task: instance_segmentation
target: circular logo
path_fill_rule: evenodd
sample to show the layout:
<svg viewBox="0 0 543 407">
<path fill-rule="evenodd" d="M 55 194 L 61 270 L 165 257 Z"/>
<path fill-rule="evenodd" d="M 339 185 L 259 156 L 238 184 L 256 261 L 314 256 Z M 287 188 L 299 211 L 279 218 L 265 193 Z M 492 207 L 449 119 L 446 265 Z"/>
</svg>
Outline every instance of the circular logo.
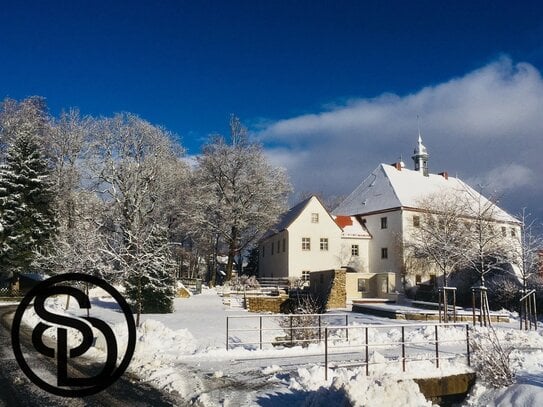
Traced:
<svg viewBox="0 0 543 407">
<path fill-rule="evenodd" d="M 12 345 L 16 360 L 24 373 L 32 382 L 41 388 L 55 395 L 66 397 L 81 397 L 98 393 L 118 380 L 128 367 L 134 353 L 136 341 L 136 327 L 132 312 L 127 302 L 117 290 L 100 278 L 80 273 L 68 273 L 49 278 L 41 282 L 31 289 L 18 306 L 13 319 L 11 333 Z M 94 317 L 83 317 L 75 318 L 68 315 L 61 315 L 50 312 L 45 307 L 45 302 L 47 298 L 55 295 L 64 294 L 75 298 L 81 309 L 91 309 L 90 301 L 87 295 L 82 291 L 70 285 L 61 285 L 62 282 L 86 282 L 103 289 L 115 299 L 125 316 L 128 332 L 128 341 L 125 354 L 118 366 L 116 365 L 118 353 L 116 337 L 113 331 L 105 321 Z M 43 321 L 52 323 L 52 325 L 43 322 L 39 322 L 32 331 L 32 344 L 36 351 L 50 358 L 56 358 L 57 368 L 57 386 L 43 380 L 33 371 L 25 360 L 21 346 L 20 333 L 23 314 L 34 298 L 34 311 Z M 107 347 L 107 357 L 103 368 L 98 375 L 90 377 L 70 377 L 68 373 L 68 360 L 84 354 L 94 343 L 93 327 L 100 331 L 104 336 Z M 48 328 L 57 328 L 57 348 L 48 347 L 43 341 L 43 334 Z M 69 349 L 67 337 L 68 331 L 66 327 L 78 330 L 82 335 L 82 341 L 74 348 Z"/>
</svg>

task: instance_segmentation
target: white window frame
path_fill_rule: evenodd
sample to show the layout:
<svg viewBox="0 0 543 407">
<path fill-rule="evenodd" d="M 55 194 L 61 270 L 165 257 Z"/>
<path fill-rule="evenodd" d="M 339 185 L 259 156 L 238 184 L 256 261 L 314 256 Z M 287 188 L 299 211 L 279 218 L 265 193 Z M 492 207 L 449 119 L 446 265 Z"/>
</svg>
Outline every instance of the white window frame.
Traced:
<svg viewBox="0 0 543 407">
<path fill-rule="evenodd" d="M 310 251 L 311 249 L 311 239 L 308 237 L 302 237 L 302 251 Z"/>
</svg>

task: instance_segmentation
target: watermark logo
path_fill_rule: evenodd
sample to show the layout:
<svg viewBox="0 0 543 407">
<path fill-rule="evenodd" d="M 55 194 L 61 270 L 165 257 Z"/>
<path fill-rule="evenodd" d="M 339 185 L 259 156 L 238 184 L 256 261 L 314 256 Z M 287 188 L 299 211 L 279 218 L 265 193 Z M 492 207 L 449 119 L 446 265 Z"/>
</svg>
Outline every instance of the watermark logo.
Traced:
<svg viewBox="0 0 543 407">
<path fill-rule="evenodd" d="M 136 340 L 136 328 L 131 309 L 125 300 L 117 290 L 100 278 L 78 273 L 69 273 L 52 277 L 38 284 L 23 298 L 14 315 L 11 333 L 13 350 L 17 361 L 25 375 L 36 385 L 53 394 L 65 397 L 80 397 L 98 393 L 115 382 L 126 371 L 134 352 Z M 91 303 L 86 293 L 73 286 L 77 282 L 87 283 L 102 288 L 114 298 L 125 317 L 128 333 L 128 342 L 119 366 L 117 362 L 119 349 L 114 332 L 108 324 L 100 319 L 88 316 L 75 317 L 53 313 L 46 309 L 45 302 L 50 296 L 67 295 L 74 298 L 81 309 L 91 309 Z M 56 359 L 57 375 L 56 385 L 42 379 L 34 372 L 25 358 L 21 342 L 23 315 L 33 300 L 34 312 L 44 321 L 36 324 L 31 333 L 31 344 L 37 352 L 49 358 Z M 101 332 L 105 340 L 107 351 L 106 360 L 100 373 L 89 377 L 69 377 L 69 359 L 84 355 L 94 343 L 95 339 L 92 327 Z M 68 342 L 68 331 L 66 327 L 80 331 L 82 339 L 76 347 L 70 349 Z M 56 330 L 56 348 L 48 347 L 43 338 L 44 332 L 51 328 Z"/>
</svg>

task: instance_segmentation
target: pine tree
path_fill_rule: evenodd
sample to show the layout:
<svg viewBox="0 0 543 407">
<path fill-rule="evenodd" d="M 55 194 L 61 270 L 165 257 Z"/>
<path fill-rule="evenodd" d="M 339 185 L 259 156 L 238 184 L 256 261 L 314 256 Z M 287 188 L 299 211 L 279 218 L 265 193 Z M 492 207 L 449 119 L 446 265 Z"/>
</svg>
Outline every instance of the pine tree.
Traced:
<svg viewBox="0 0 543 407">
<path fill-rule="evenodd" d="M 139 237 L 130 235 L 130 249 L 121 255 L 126 270 L 125 287 L 125 295 L 135 304 L 139 323 L 139 313 L 168 313 L 173 311 L 173 300 L 175 296 L 175 276 L 176 264 L 172 256 L 169 245 L 167 231 L 164 227 L 155 226 L 148 232 Z"/>
<path fill-rule="evenodd" d="M 41 153 L 37 139 L 31 131 L 27 131 L 23 128 L 8 149 L 5 165 L 0 166 L 0 232 L 0 269 L 3 275 L 13 275 L 28 269 L 37 250 L 45 250 L 49 241 L 56 229 L 55 215 L 53 209 L 54 196 L 47 163 Z"/>
</svg>

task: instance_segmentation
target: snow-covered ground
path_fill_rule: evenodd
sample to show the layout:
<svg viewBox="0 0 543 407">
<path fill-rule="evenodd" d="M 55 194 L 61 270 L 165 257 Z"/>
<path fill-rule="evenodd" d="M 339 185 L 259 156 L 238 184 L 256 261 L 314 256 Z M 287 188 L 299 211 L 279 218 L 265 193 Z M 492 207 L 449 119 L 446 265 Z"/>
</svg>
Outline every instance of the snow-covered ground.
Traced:
<svg viewBox="0 0 543 407">
<path fill-rule="evenodd" d="M 408 363 L 407 372 L 403 373 L 400 364 L 377 364 L 372 366 L 371 374 L 366 376 L 364 367 L 339 368 L 329 371 L 328 380 L 324 379 L 323 344 L 313 344 L 307 347 L 277 348 L 265 343 L 260 351 L 257 346 L 242 346 L 226 351 L 226 316 L 247 316 L 252 315 L 241 308 L 225 306 L 215 290 L 207 289 L 202 294 L 183 299 L 175 299 L 175 313 L 143 315 L 141 325 L 138 329 L 136 350 L 128 371 L 162 390 L 179 393 L 184 399 L 198 405 L 258 405 L 265 406 L 288 405 L 310 405 L 321 406 L 350 404 L 359 406 L 376 405 L 430 406 L 412 379 L 456 373 L 468 369 L 462 361 L 442 361 L 439 369 L 430 361 Z M 518 378 L 517 383 L 505 389 L 490 389 L 478 381 L 466 403 L 471 406 L 485 405 L 508 406 L 543 405 L 543 338 L 539 332 L 521 332 L 512 328 L 516 325 L 512 323 L 497 330 L 501 342 L 517 349 L 512 353 L 513 366 Z M 118 312 L 115 302 L 102 290 L 91 290 L 91 315 L 106 321 L 113 326 L 118 338 L 121 355 L 126 346 L 127 333 L 122 314 Z M 352 313 L 348 324 L 354 328 L 348 333 L 351 343 L 362 343 L 362 329 L 357 333 L 356 325 L 369 324 L 385 325 L 398 322 L 388 319 Z M 398 339 L 399 329 L 383 327 L 372 332 L 371 343 L 387 343 Z M 431 340 L 434 330 L 411 326 L 406 332 L 406 339 L 422 342 Z M 233 341 L 258 341 L 258 332 L 235 332 L 230 335 Z M 231 319 L 231 329 L 258 326 L 258 319 L 237 319 Z M 447 338 L 462 340 L 466 335 L 462 328 L 447 328 Z M 98 338 L 95 349 L 86 356 L 103 358 L 103 341 Z M 388 347 L 384 346 L 379 352 L 372 352 L 372 362 L 384 362 Z M 54 309 L 65 308 L 65 298 L 49 299 L 47 305 Z M 37 317 L 30 311 L 26 311 L 23 321 L 33 325 Z M 72 301 L 69 311 L 75 315 L 85 315 Z M 265 325 L 269 329 L 278 328 L 276 320 L 268 319 Z M 78 333 L 71 334 L 72 346 L 78 341 Z M 472 334 L 479 335 L 476 329 Z"/>
</svg>

